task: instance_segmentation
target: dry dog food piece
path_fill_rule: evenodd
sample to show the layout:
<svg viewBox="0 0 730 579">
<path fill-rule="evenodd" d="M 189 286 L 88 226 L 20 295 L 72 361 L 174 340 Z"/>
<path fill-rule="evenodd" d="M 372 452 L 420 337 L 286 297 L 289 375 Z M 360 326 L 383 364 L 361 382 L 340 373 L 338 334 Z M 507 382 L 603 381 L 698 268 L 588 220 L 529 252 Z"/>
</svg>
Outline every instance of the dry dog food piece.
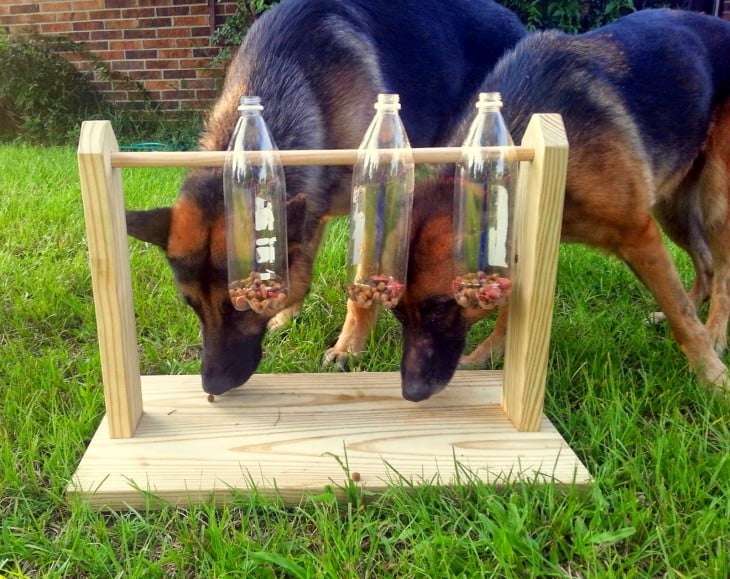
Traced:
<svg viewBox="0 0 730 579">
<path fill-rule="evenodd" d="M 207 400 L 209 403 L 213 403 L 215 400 L 215 396 L 212 394 L 208 394 L 207 399 Z"/>
<path fill-rule="evenodd" d="M 458 304 L 463 307 L 479 307 L 487 310 L 496 308 L 505 304 L 511 291 L 512 283 L 510 279 L 494 274 L 488 274 L 480 271 L 475 273 L 468 273 L 457 277 L 452 284 L 453 293 Z"/>
<path fill-rule="evenodd" d="M 369 308 L 374 304 L 379 304 L 388 309 L 395 307 L 403 293 L 405 288 L 404 284 L 394 279 L 384 276 L 371 276 L 367 281 L 359 283 L 353 283 L 348 286 L 348 297 L 356 303 L 360 308 Z"/>
<path fill-rule="evenodd" d="M 231 283 L 229 287 L 229 293 L 232 304 L 237 309 L 242 311 L 250 308 L 258 314 L 274 314 L 285 307 L 287 296 L 286 289 L 279 278 L 273 276 L 269 279 L 262 279 L 261 273 L 253 272 L 248 277 Z"/>
</svg>

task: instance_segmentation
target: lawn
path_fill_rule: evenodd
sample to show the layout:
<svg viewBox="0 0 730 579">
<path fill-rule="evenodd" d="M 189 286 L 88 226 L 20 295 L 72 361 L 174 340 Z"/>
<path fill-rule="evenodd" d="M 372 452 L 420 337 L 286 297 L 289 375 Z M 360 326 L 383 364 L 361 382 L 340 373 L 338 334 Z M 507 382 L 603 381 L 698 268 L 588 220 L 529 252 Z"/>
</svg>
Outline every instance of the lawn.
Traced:
<svg viewBox="0 0 730 579">
<path fill-rule="evenodd" d="M 0 146 L 0 571 L 0 577 L 494 577 L 729 577 L 730 569 L 730 411 L 727 403 L 706 392 L 696 381 L 665 326 L 645 323 L 654 305 L 651 297 L 623 264 L 580 246 L 561 247 L 545 412 L 596 479 L 587 492 L 517 483 L 498 489 L 472 481 L 453 488 L 397 486 L 367 501 L 355 491 L 347 503 L 338 504 L 328 492 L 291 507 L 257 495 L 236 497 L 228 507 L 198 506 L 145 511 L 96 513 L 81 502 L 68 502 L 63 492 L 104 412 L 94 315 L 75 153 L 72 149 Z M 158 249 L 132 240 L 130 245 L 142 371 L 153 374 L 196 373 L 199 341 L 195 315 L 178 298 L 168 269 Z M 319 372 L 321 355 L 336 337 L 345 309 L 346 221 L 337 220 L 331 225 L 303 313 L 291 327 L 267 338 L 261 372 Z M 184 171 L 176 169 L 126 169 L 123 174 L 128 207 L 151 207 L 171 202 Z M 398 369 L 401 332 L 391 316 L 382 316 L 368 352 L 356 365 L 360 371 L 390 371 Z M 692 279 L 688 259 L 674 251 L 686 283 Z M 472 330 L 471 346 L 489 332 L 489 320 Z"/>
</svg>

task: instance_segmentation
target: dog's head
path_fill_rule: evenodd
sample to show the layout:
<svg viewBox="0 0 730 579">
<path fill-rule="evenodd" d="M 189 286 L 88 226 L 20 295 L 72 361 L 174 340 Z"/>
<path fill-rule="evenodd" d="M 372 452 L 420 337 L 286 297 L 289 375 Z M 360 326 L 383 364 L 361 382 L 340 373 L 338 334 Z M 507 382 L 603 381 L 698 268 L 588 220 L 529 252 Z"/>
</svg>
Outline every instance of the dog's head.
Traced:
<svg viewBox="0 0 730 579">
<path fill-rule="evenodd" d="M 404 348 L 401 364 L 402 392 L 404 398 L 411 401 L 421 401 L 442 390 L 453 376 L 465 345 L 467 330 L 472 323 L 484 315 L 483 311 L 471 310 L 458 305 L 451 290 L 454 276 L 452 215 L 453 182 L 446 178 L 422 183 L 417 186 L 411 232 L 407 285 L 403 296 L 393 312 L 403 326 Z"/>
<path fill-rule="evenodd" d="M 269 319 L 251 310 L 239 311 L 233 308 L 229 297 L 228 286 L 225 220 L 222 204 L 220 173 L 197 172 L 188 177 L 175 204 L 171 207 L 139 211 L 128 210 L 126 214 L 128 235 L 156 245 L 164 250 L 175 277 L 178 288 L 184 300 L 198 315 L 202 337 L 201 372 L 203 391 L 213 394 L 221 394 L 246 382 L 255 371 L 262 358 L 262 343 Z M 286 206 L 288 220 L 298 224 L 304 221 L 304 200 L 298 196 Z M 300 260 L 295 259 L 294 268 Z"/>
</svg>

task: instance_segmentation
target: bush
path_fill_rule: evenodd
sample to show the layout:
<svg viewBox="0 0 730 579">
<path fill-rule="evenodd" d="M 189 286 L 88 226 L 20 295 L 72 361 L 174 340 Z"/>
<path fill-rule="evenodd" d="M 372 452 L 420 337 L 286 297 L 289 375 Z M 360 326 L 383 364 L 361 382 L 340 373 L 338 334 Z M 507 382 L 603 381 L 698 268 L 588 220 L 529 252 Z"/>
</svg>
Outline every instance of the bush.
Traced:
<svg viewBox="0 0 730 579">
<path fill-rule="evenodd" d="M 514 11 L 527 27 L 533 30 L 544 29 L 558 29 L 572 33 L 582 32 L 599 27 L 635 10 L 634 2 L 630 0 L 552 0 L 547 2 L 540 0 L 498 0 L 501 4 Z"/>
<path fill-rule="evenodd" d="M 0 34 L 0 135 L 0 141 L 10 141 L 22 138 L 32 143 L 45 145 L 65 142 L 78 125 L 80 120 L 99 110 L 102 100 L 85 76 L 58 53 L 55 40 L 37 36 L 18 38 Z"/>
</svg>

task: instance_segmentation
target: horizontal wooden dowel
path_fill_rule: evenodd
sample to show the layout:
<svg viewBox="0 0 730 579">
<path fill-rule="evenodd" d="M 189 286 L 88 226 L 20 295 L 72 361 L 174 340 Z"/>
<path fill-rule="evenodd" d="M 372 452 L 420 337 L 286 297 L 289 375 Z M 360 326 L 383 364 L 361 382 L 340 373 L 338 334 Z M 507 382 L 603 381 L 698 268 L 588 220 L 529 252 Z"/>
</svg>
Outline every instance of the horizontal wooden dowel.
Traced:
<svg viewBox="0 0 730 579">
<path fill-rule="evenodd" d="M 111 157 L 112 167 L 178 167 L 223 166 L 227 152 L 222 151 L 191 151 L 187 152 L 114 152 Z M 288 150 L 279 152 L 282 164 L 286 166 L 319 165 L 353 165 L 357 157 L 357 149 L 326 149 L 324 150 Z M 453 163 L 461 158 L 462 151 L 460 147 L 439 147 L 435 148 L 413 148 L 413 155 L 415 163 Z M 534 157 L 534 149 L 526 147 L 515 147 L 516 159 L 520 161 L 531 161 Z M 493 147 L 485 147 L 485 151 L 497 150 Z"/>
</svg>

